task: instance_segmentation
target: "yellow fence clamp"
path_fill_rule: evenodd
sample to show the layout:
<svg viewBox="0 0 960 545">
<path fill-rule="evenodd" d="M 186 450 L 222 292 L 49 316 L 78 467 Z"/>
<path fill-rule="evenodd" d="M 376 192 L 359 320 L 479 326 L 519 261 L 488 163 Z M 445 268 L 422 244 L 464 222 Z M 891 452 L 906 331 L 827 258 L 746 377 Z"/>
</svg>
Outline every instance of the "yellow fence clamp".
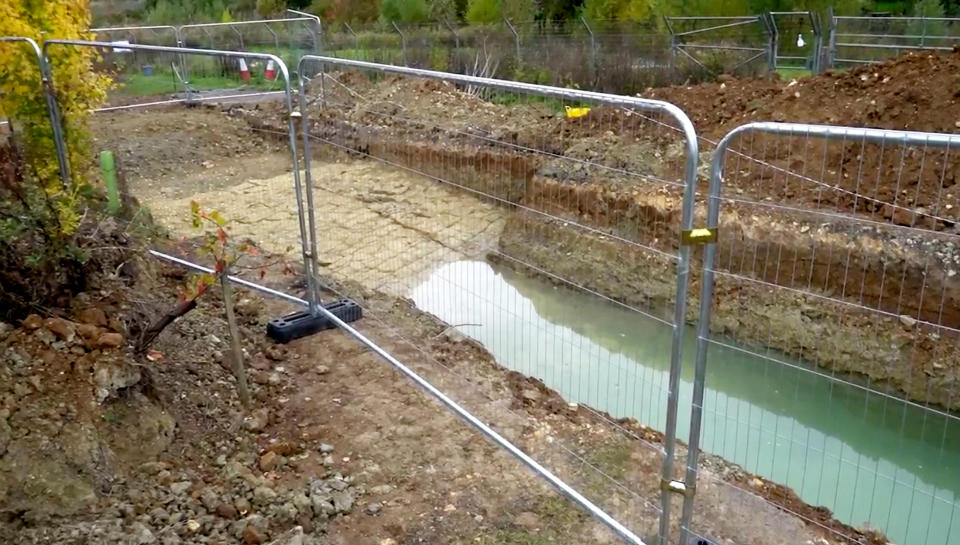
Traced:
<svg viewBox="0 0 960 545">
<path fill-rule="evenodd" d="M 590 112 L 591 108 L 587 107 L 573 107 L 565 106 L 566 118 L 578 118 L 586 116 Z"/>
</svg>

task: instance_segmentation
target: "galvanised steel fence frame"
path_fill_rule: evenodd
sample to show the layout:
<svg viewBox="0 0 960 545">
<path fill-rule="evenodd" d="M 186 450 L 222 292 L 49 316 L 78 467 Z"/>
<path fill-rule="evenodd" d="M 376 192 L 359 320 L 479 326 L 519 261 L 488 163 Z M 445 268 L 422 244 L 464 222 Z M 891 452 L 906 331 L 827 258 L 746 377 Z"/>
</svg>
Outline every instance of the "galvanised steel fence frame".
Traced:
<svg viewBox="0 0 960 545">
<path fill-rule="evenodd" d="M 53 134 L 61 181 L 65 189 L 70 186 L 70 171 L 62 125 L 60 115 L 59 106 L 56 100 L 52 82 L 52 75 L 50 65 L 42 50 L 33 39 L 25 37 L 1 36 L 0 42 L 26 44 L 36 56 L 38 69 L 44 94 L 46 107 Z"/>
<path fill-rule="evenodd" d="M 500 80 L 328 57 L 307 55 L 302 58 L 298 67 L 301 111 L 304 117 L 302 127 L 305 162 L 305 200 L 310 215 L 308 219 L 308 231 L 312 234 L 309 244 L 311 255 L 316 255 L 316 226 L 313 214 L 314 204 L 310 140 L 305 70 L 307 64 L 320 64 L 317 76 L 323 82 L 329 69 L 352 69 L 367 70 L 379 75 L 397 75 L 461 85 L 467 88 L 501 91 L 548 99 L 568 100 L 575 103 L 585 101 L 601 105 L 665 115 L 678 126 L 684 139 L 685 161 L 680 227 L 683 233 L 691 233 L 693 229 L 693 212 L 698 160 L 698 141 L 694 127 L 685 113 L 673 104 L 661 101 Z M 691 244 L 679 244 L 676 259 L 676 284 L 673 310 L 669 378 L 664 446 L 665 450 L 660 485 L 661 512 L 659 522 L 660 543 L 669 543 L 671 499 L 674 493 L 692 494 L 693 490 L 674 479 L 673 459 L 675 455 L 678 399 L 689 276 Z M 559 485 L 555 476 L 523 459 L 525 463 L 565 493 L 574 501 L 604 522 L 609 528 L 631 543 L 638 543 L 638 538 L 606 515 L 593 504 L 578 494 L 574 495 Z M 307 263 L 306 270 L 312 275 L 318 272 L 319 264 Z M 316 304 L 317 296 L 314 292 L 309 298 L 312 308 L 323 308 Z M 326 101 L 321 84 L 321 105 Z M 318 286 L 320 280 L 312 280 L 311 285 Z"/>
<path fill-rule="evenodd" d="M 731 66 L 723 68 L 730 73 L 763 57 L 770 68 L 775 70 L 776 62 L 775 29 L 771 27 L 771 18 L 766 14 L 760 15 L 730 16 L 695 16 L 677 17 L 665 16 L 664 20 L 670 34 L 671 46 L 675 65 L 677 57 L 681 56 L 708 71 L 713 71 L 695 54 L 699 51 L 736 53 L 744 55 L 746 58 Z M 761 26 L 767 37 L 764 47 L 725 43 L 717 40 L 716 32 L 734 28 L 750 27 Z M 678 27 L 681 23 L 694 25 L 693 29 L 680 31 Z M 705 22 L 713 26 L 702 28 L 695 26 L 701 22 Z"/>
<path fill-rule="evenodd" d="M 736 127 L 719 142 L 712 157 L 706 227 L 719 231 L 719 239 L 707 243 L 703 261 L 690 428 L 685 484 L 696 486 L 704 413 L 712 412 L 720 423 L 758 434 L 754 450 L 764 443 L 787 444 L 786 476 L 794 447 L 803 450 L 801 482 L 788 484 L 800 494 L 808 483 L 807 467 L 835 457 L 839 473 L 833 477 L 822 469 L 815 485 L 828 491 L 853 486 L 850 513 L 857 512 L 855 523 L 866 520 L 885 532 L 896 543 L 954 544 L 960 533 L 953 520 L 960 512 L 957 496 L 941 496 L 935 482 L 923 484 L 915 477 L 885 474 L 874 456 L 847 454 L 795 435 L 795 421 L 773 425 L 747 421 L 721 407 L 718 393 L 711 409 L 703 400 L 708 381 L 708 353 L 713 346 L 761 361 L 768 373 L 789 372 L 829 382 L 829 411 L 845 416 L 849 403 L 834 400 L 844 389 L 852 391 L 864 413 L 862 423 L 847 419 L 843 426 L 869 426 L 866 414 L 870 404 L 880 404 L 891 416 L 899 444 L 919 438 L 940 444 L 942 464 L 953 465 L 944 444 L 960 421 L 955 411 L 957 395 L 950 383 L 935 382 L 930 374 L 960 362 L 960 327 L 947 311 L 957 304 L 952 278 L 958 266 L 949 252 L 960 244 L 960 237 L 937 226 L 954 222 L 953 205 L 940 200 L 956 171 L 960 135 L 789 123 L 757 122 Z M 714 291 L 718 278 L 724 282 L 723 298 L 745 294 L 785 311 L 808 315 L 809 328 L 834 316 L 856 322 L 832 322 L 800 356 L 771 333 L 756 341 L 761 347 L 730 343 L 718 321 L 718 303 L 730 303 L 722 311 L 745 314 L 736 301 L 720 301 Z M 828 351 L 836 339 L 872 362 L 888 359 L 889 378 L 871 375 L 861 381 L 830 358 Z M 781 234 L 766 242 L 737 223 L 765 216 L 783 218 L 803 250 L 789 248 Z M 725 197 L 726 164 L 733 163 L 732 175 L 756 182 L 756 196 L 742 196 L 743 182 Z M 682 508 L 682 544 L 696 534 L 693 496 L 686 496 Z M 816 206 L 792 206 L 788 199 L 807 185 L 816 196 Z M 751 472 L 762 473 L 760 455 L 735 461 Z M 921 430 L 905 429 L 908 410 L 921 414 Z M 759 172 L 737 161 L 746 147 L 748 161 L 761 154 Z M 910 395 L 892 392 L 887 382 L 917 385 Z M 872 188 L 895 179 L 897 190 L 891 195 Z M 855 510 L 856 497 L 871 499 L 869 510 Z M 919 204 L 922 189 L 933 195 L 934 203 Z M 856 541 L 857 536 L 825 528 L 846 541 Z M 906 523 L 894 528 L 890 521 L 892 516 L 906 516 Z M 877 247 L 902 257 L 875 257 Z M 783 466 L 777 446 L 768 461 Z M 786 496 L 770 501 L 790 511 Z M 791 387 L 778 382 L 779 395 L 787 395 Z M 770 320 L 764 327 L 774 331 L 783 324 Z M 914 515 L 914 504 L 929 505 L 929 515 L 922 508 Z M 879 277 L 879 288 L 866 279 L 869 274 Z M 785 156 L 790 161 L 787 167 L 776 166 Z M 867 355 L 872 352 L 889 350 L 891 355 Z M 894 494 L 903 502 L 894 507 Z M 720 214 L 727 210 L 729 223 Z"/>
<path fill-rule="evenodd" d="M 283 84 L 284 104 L 287 114 L 288 145 L 292 171 L 294 189 L 298 210 L 302 258 L 306 265 L 314 260 L 307 244 L 308 240 L 306 232 L 304 204 L 301 198 L 302 193 L 300 173 L 296 126 L 299 114 L 294 105 L 289 72 L 285 63 L 277 56 L 272 54 L 232 51 L 212 50 L 133 44 L 118 45 L 108 42 L 54 39 L 45 41 L 42 48 L 43 58 L 49 58 L 49 51 L 52 46 L 95 48 L 101 50 L 109 50 L 120 48 L 146 52 L 175 54 L 182 58 L 190 56 L 215 57 L 233 59 L 259 59 L 276 63 L 278 75 Z M 50 85 L 56 86 L 49 75 Z M 307 282 L 312 282 L 313 278 L 310 274 Z M 310 284 L 310 293 L 315 291 Z M 60 146 L 63 146 L 61 133 Z"/>
<path fill-rule="evenodd" d="M 831 15 L 829 44 L 827 50 L 827 67 L 837 67 L 877 63 L 907 51 L 933 50 L 946 52 L 952 51 L 955 45 L 960 44 L 960 18 L 849 16 L 837 16 Z M 904 26 L 904 32 L 893 32 L 889 28 L 894 25 Z"/>
</svg>

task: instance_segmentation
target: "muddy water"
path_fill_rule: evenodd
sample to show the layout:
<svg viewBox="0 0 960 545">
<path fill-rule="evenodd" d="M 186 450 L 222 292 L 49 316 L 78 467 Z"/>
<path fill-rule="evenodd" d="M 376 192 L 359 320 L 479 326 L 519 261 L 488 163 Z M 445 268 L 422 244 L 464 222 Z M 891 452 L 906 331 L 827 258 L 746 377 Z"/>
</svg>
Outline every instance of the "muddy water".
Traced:
<svg viewBox="0 0 960 545">
<path fill-rule="evenodd" d="M 836 518 L 852 525 L 878 528 L 897 544 L 960 545 L 960 458 L 960 422 L 814 373 L 800 361 L 787 366 L 745 351 L 715 346 L 709 352 L 702 448 L 771 480 L 792 487 L 808 504 L 828 507 Z M 618 417 L 630 417 L 661 431 L 664 426 L 671 327 L 603 299 L 563 288 L 479 261 L 463 261 L 441 266 L 410 294 L 420 308 L 435 315 L 481 343 L 506 367 L 537 377 L 571 401 L 591 405 Z M 680 399 L 680 437 L 688 435 L 694 334 L 688 331 Z"/>
</svg>

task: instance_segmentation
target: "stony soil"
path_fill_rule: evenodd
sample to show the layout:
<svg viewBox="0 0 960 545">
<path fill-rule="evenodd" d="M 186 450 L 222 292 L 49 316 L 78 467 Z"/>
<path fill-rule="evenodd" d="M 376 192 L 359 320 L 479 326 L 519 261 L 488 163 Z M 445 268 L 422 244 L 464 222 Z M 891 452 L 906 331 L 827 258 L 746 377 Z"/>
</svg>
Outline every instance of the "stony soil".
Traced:
<svg viewBox="0 0 960 545">
<path fill-rule="evenodd" d="M 280 348 L 262 338 L 265 321 L 290 309 L 243 293 L 240 310 L 256 408 L 247 414 L 240 410 L 224 360 L 227 345 L 222 310 L 212 296 L 161 336 L 150 361 L 128 353 L 137 321 L 169 305 L 184 279 L 176 269 L 144 265 L 143 295 L 108 285 L 78 298 L 71 307 L 0 328 L 0 536 L 4 543 L 482 543 L 613 542 L 611 535 L 342 332 L 330 332 Z M 648 539 L 654 534 L 661 447 L 658 433 L 568 404 L 540 384 L 499 367 L 487 352 L 414 309 L 402 296 L 431 268 L 446 261 L 491 255 L 517 258 L 635 305 L 667 312 L 672 294 L 672 265 L 643 249 L 674 250 L 678 187 L 656 179 L 676 179 L 683 152 L 668 129 L 649 139 L 650 120 L 599 107 L 582 120 L 564 120 L 551 103 L 494 104 L 440 83 L 411 84 L 395 78 L 375 83 L 347 75 L 326 109 L 315 103 L 313 134 L 329 145 L 313 160 L 324 280 L 361 300 L 368 312 L 361 329 Z M 782 348 L 843 372 L 866 374 L 895 390 L 948 406 L 958 359 L 942 340 L 945 333 L 921 321 L 955 326 L 957 291 L 954 200 L 955 161 L 912 172 L 911 198 L 886 208 L 897 188 L 879 186 L 872 199 L 833 198 L 826 208 L 880 221 L 872 228 L 771 211 L 748 203 L 729 208 L 736 225 L 721 242 L 721 257 L 750 249 L 766 267 L 737 270 L 782 285 L 768 257 L 777 253 L 779 265 L 815 262 L 813 281 L 844 304 L 853 300 L 830 282 L 858 284 L 860 303 L 880 305 L 894 292 L 913 294 L 885 320 L 802 296 L 769 299 L 763 307 L 746 303 L 764 298 L 755 288 L 720 279 L 717 330 L 744 341 Z M 190 199 L 221 210 L 234 222 L 231 232 L 296 262 L 298 234 L 285 141 L 267 133 L 278 128 L 275 107 L 164 108 L 99 115 L 96 145 L 116 151 L 130 192 L 179 238 L 194 236 L 183 221 Z M 745 120 L 764 119 L 836 123 L 952 132 L 958 119 L 955 74 L 960 55 L 918 55 L 868 69 L 791 82 L 749 80 L 649 91 L 690 111 L 702 135 L 713 140 Z M 721 543 L 786 543 L 883 542 L 832 520 L 828 511 L 804 505 L 790 491 L 708 456 L 698 494 L 699 528 Z M 827 152 L 842 187 L 858 168 L 889 168 L 890 155 L 862 155 L 849 145 Z M 771 175 L 747 171 L 728 180 L 730 192 L 762 203 Z M 825 207 L 798 184 L 785 183 L 779 197 L 794 205 Z M 765 156 L 775 166 L 802 171 L 807 160 L 796 149 Z M 303 288 L 278 265 L 263 280 L 289 292 Z M 831 258 L 803 254 L 810 246 L 831 249 Z M 461 186 L 444 185 L 409 171 L 409 167 Z M 598 261 L 607 264 L 605 275 L 590 274 Z M 370 154 L 394 166 L 357 159 Z M 841 332 L 824 344 L 824 330 Z M 851 266 L 852 249 L 864 256 Z"/>
</svg>

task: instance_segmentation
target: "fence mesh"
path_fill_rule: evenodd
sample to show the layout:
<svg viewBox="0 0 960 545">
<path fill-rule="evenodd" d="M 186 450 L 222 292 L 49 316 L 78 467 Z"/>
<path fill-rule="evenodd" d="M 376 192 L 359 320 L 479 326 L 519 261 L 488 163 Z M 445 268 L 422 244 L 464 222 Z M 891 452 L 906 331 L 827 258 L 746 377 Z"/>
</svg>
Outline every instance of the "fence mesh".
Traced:
<svg viewBox="0 0 960 545">
<path fill-rule="evenodd" d="M 474 388 L 488 399 L 466 396 L 464 405 L 484 420 L 499 423 L 498 411 L 549 402 L 563 419 L 548 419 L 539 430 L 499 429 L 641 536 L 656 537 L 660 508 L 659 474 L 664 452 L 658 431 L 665 426 L 678 256 L 679 211 L 683 194 L 684 145 L 668 117 L 613 105 L 582 102 L 358 69 L 329 68 L 307 87 L 309 130 L 314 153 L 312 163 L 323 284 L 349 296 L 368 298 L 367 315 L 383 314 L 372 302 L 384 296 L 410 298 L 410 312 L 436 325 L 442 338 L 476 340 L 502 365 L 517 372 L 517 401 L 504 391 Z M 416 360 L 425 376 L 447 392 L 464 393 L 458 361 L 440 361 L 425 350 Z M 522 377 L 533 377 L 580 408 L 547 395 Z M 656 340 L 639 347 L 625 340 L 640 332 Z M 650 165 L 653 157 L 671 158 L 659 169 Z M 648 277 L 627 279 L 639 267 L 649 272 Z M 584 313 L 607 317 L 603 323 L 592 323 Z M 596 339 L 607 326 L 616 328 Z"/>
<path fill-rule="evenodd" d="M 944 147 L 924 140 L 910 143 L 896 133 L 879 142 L 853 134 L 830 140 L 800 129 L 779 137 L 748 130 L 735 139 L 725 158 L 719 222 L 721 233 L 712 267 L 716 282 L 709 325 L 701 447 L 777 484 L 765 483 L 744 474 L 737 485 L 744 501 L 775 504 L 825 526 L 837 538 L 855 542 L 863 531 L 878 530 L 895 543 L 953 544 L 958 538 L 960 475 L 952 461 L 958 454 L 958 356 L 957 273 L 960 263 L 955 181 L 960 169 L 954 142 Z M 804 505 L 823 505 L 839 520 L 859 529 L 837 527 Z M 709 515 L 698 511 L 691 529 L 700 535 Z M 698 496 L 711 485 L 701 477 Z"/>
<path fill-rule="evenodd" d="M 934 49 L 948 51 L 960 42 L 960 19 L 941 18 L 885 17 L 835 17 L 834 22 L 835 28 L 831 37 L 831 53 L 834 66 L 841 67 L 882 61 L 915 49 Z"/>
</svg>

